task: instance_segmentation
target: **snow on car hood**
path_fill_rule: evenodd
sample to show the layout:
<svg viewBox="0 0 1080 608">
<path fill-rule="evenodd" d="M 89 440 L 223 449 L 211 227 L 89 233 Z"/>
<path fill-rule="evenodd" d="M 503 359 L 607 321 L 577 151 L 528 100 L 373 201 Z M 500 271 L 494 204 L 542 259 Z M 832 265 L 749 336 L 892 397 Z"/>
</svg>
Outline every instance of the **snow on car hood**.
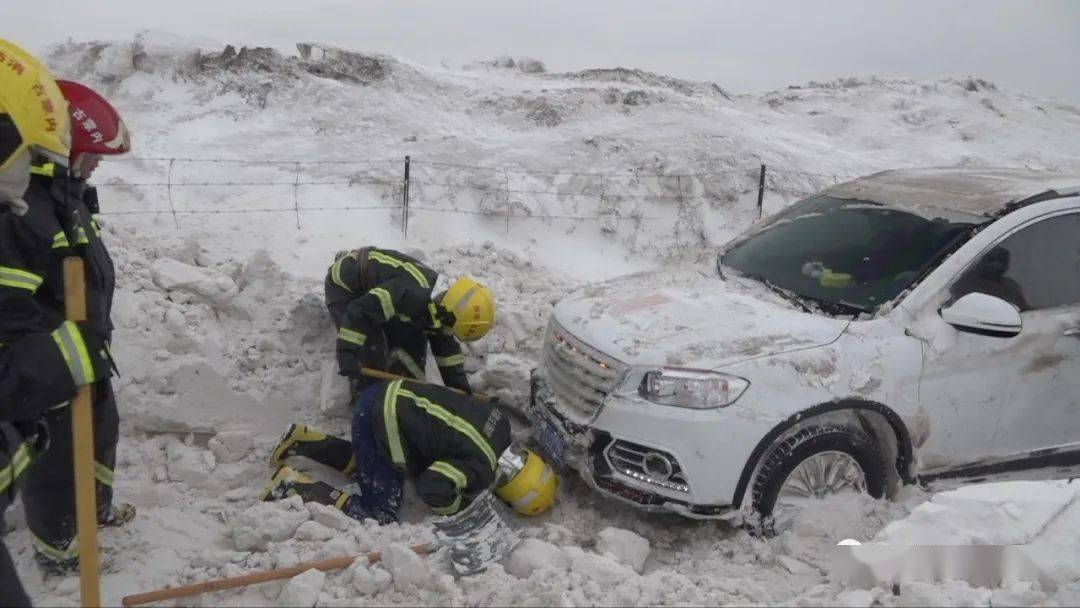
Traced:
<svg viewBox="0 0 1080 608">
<path fill-rule="evenodd" d="M 798 310 L 766 288 L 733 279 L 722 280 L 715 275 L 693 270 L 637 273 L 585 288 L 560 302 L 554 310 L 554 318 L 569 333 L 600 351 L 626 363 L 637 365 L 674 365 L 711 369 L 749 359 L 819 346 L 833 342 L 846 328 L 848 321 Z"/>
</svg>

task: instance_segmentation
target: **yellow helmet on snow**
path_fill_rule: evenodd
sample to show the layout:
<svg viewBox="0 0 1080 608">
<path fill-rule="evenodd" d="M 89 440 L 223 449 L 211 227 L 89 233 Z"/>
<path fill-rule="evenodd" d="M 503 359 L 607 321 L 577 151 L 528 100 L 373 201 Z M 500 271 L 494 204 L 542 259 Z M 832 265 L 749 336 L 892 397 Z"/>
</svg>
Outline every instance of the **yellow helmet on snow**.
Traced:
<svg viewBox="0 0 1080 608">
<path fill-rule="evenodd" d="M 70 120 L 68 104 L 50 71 L 35 57 L 10 41 L 0 39 L 0 171 L 8 169 L 27 152 L 44 156 L 50 161 L 67 167 L 70 147 Z"/>
<path fill-rule="evenodd" d="M 548 511 L 554 504 L 557 496 L 558 478 L 551 466 L 536 453 L 528 450 L 520 450 L 511 445 L 502 455 L 499 460 L 500 485 L 496 487 L 495 494 L 510 505 L 519 514 L 529 516 L 539 515 Z"/>
<path fill-rule="evenodd" d="M 488 288 L 469 276 L 463 276 L 456 280 L 445 293 L 440 302 L 441 306 L 453 313 L 455 317 L 454 332 L 458 339 L 464 342 L 470 342 L 480 339 L 489 332 L 494 323 L 495 313 L 495 304 L 493 292 Z"/>
</svg>

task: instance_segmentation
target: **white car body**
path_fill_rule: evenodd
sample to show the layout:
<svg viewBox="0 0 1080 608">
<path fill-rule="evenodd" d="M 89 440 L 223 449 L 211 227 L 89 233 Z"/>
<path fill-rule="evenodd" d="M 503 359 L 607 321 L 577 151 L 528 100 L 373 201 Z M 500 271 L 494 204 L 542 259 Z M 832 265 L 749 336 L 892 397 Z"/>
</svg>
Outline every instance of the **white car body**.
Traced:
<svg viewBox="0 0 1080 608">
<path fill-rule="evenodd" d="M 805 312 L 753 280 L 695 268 L 633 275 L 586 288 L 556 305 L 546 338 L 544 365 L 535 371 L 530 416 L 566 445 L 563 459 L 600 492 L 648 510 L 668 510 L 703 519 L 747 514 L 754 472 L 770 449 L 808 419 L 820 416 L 859 416 L 870 426 L 895 469 L 891 482 L 942 477 L 978 477 L 993 473 L 1066 466 L 1080 460 L 1080 303 L 1021 314 L 1023 329 L 1013 338 L 963 332 L 943 321 L 940 311 L 952 282 L 996 243 L 1029 225 L 1060 214 L 1080 214 L 1080 176 L 1055 176 L 1013 171 L 915 170 L 877 174 L 829 189 L 833 196 L 864 197 L 912 209 L 948 201 L 948 209 L 988 214 L 1052 189 L 1054 195 L 998 215 L 905 293 L 874 313 L 856 318 Z M 638 394 L 644 373 L 666 366 L 720 371 L 749 381 L 749 388 L 730 405 L 704 410 L 658 404 Z"/>
</svg>

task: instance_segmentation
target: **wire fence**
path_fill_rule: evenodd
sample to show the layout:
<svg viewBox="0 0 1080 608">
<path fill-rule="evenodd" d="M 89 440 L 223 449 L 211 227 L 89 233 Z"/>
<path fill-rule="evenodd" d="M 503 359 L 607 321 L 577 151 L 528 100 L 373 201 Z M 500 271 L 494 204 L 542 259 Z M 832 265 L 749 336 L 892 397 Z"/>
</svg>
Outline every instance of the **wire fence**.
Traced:
<svg viewBox="0 0 1080 608">
<path fill-rule="evenodd" d="M 599 222 L 603 223 L 673 221 L 677 227 L 689 207 L 705 205 L 715 208 L 731 205 L 756 192 L 758 218 L 763 214 L 765 194 L 774 193 L 786 198 L 806 196 L 847 177 L 838 175 L 768 167 L 764 164 L 742 167 L 723 166 L 731 159 L 702 159 L 691 164 L 702 168 L 695 172 L 621 171 L 605 173 L 568 170 L 544 171 L 420 159 L 295 160 L 140 156 L 124 158 L 143 172 L 161 177 L 136 181 L 113 178 L 97 186 L 102 189 L 134 193 L 145 204 L 137 208 L 103 210 L 102 216 L 171 216 L 178 229 L 183 216 L 249 214 L 292 214 L 299 229 L 304 214 L 327 212 L 390 212 L 400 216 L 402 232 L 407 236 L 412 212 L 451 215 L 483 216 L 504 221 L 507 233 L 515 220 Z M 192 206 L 176 201 L 193 193 L 213 204 Z M 225 170 L 229 179 L 212 179 Z M 365 188 L 359 195 L 351 189 Z M 710 170 L 707 164 L 721 165 Z"/>
</svg>

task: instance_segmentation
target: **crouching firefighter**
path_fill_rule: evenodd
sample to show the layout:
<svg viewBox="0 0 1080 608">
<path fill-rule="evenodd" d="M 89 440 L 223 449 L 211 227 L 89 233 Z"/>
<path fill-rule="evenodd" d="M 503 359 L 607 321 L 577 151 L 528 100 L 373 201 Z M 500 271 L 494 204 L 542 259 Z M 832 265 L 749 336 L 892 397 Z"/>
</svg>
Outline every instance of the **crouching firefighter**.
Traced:
<svg viewBox="0 0 1080 608">
<path fill-rule="evenodd" d="M 5 207 L 0 227 L 0 338 L 5 364 L 0 369 L 0 403 L 45 406 L 43 420 L 50 438 L 47 448 L 40 451 L 27 469 L 22 485 L 22 498 L 38 562 L 47 573 L 58 574 L 77 568 L 72 418 L 68 404 L 81 386 L 92 386 L 94 423 L 96 488 L 99 524 L 120 525 L 135 515 L 131 505 L 112 506 L 112 486 L 119 421 L 110 380 L 112 361 L 108 349 L 112 327 L 109 319 L 115 282 L 113 263 L 101 239 L 93 214 L 97 208 L 95 192 L 85 184 L 100 154 L 119 154 L 129 150 L 128 132 L 114 109 L 100 96 L 77 83 L 56 82 L 64 98 L 53 106 L 76 120 L 71 129 L 71 149 L 65 155 L 30 154 L 30 183 L 18 204 Z M 89 321 L 76 324 L 65 320 L 63 259 L 75 255 L 85 260 Z M 44 396 L 30 378 L 49 385 Z"/>
<path fill-rule="evenodd" d="M 494 324 L 495 306 L 492 291 L 468 276 L 452 279 L 429 268 L 414 258 L 393 250 L 367 247 L 338 253 L 325 278 L 326 305 L 338 330 L 336 348 L 340 374 L 350 377 L 354 398 L 363 387 L 374 382 L 359 375 L 362 366 L 424 381 L 429 343 L 445 385 L 471 393 L 464 367 L 464 358 L 459 341 L 470 342 L 482 338 Z"/>
<path fill-rule="evenodd" d="M 489 488 L 521 514 L 538 515 L 553 507 L 559 482 L 552 468 L 538 455 L 512 443 L 509 420 L 498 408 L 448 388 L 403 379 L 369 386 L 359 396 L 352 426 L 352 443 L 293 423 L 272 454 L 271 464 L 277 466 L 290 457 L 303 456 L 347 474 L 359 485 L 359 493 L 350 493 L 311 478 L 287 466 L 281 466 L 263 494 L 263 500 L 274 500 L 297 494 L 305 500 L 334 506 L 355 519 L 374 519 L 383 524 L 397 521 L 405 478 L 413 479 L 420 498 L 437 515 L 451 515 L 468 505 L 475 496 Z"/>
</svg>

